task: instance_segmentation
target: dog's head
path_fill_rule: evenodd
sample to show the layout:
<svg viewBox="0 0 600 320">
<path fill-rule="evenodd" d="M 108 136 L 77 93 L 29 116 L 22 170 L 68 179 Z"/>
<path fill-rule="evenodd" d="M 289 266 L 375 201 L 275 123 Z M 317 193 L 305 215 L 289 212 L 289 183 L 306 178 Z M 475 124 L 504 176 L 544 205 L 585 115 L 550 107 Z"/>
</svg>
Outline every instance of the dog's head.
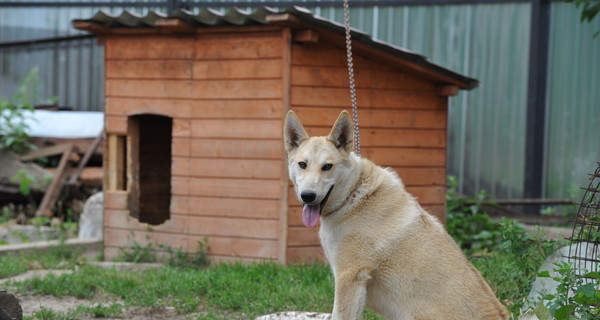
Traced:
<svg viewBox="0 0 600 320">
<path fill-rule="evenodd" d="M 284 136 L 285 146 L 288 156 L 288 169 L 290 178 L 294 184 L 298 199 L 304 206 L 302 214 L 302 219 L 304 224 L 311 227 L 316 225 L 323 210 L 336 184 L 342 182 L 349 172 L 349 157 L 354 147 L 353 123 L 347 111 L 341 112 L 329 135 L 324 137 L 309 137 L 295 113 L 290 110 L 287 115 L 284 127 Z"/>
</svg>

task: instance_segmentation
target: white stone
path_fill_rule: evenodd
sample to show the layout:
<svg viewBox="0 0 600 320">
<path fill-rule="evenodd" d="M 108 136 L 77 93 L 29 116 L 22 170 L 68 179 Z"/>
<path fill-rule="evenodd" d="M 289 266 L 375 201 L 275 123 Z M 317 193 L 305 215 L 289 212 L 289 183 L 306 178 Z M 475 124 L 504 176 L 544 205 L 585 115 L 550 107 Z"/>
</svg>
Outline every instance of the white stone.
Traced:
<svg viewBox="0 0 600 320">
<path fill-rule="evenodd" d="M 92 238 L 103 239 L 103 213 L 104 215 L 103 204 L 104 198 L 102 192 L 98 192 L 87 199 L 85 203 L 84 208 L 79 220 L 79 227 L 78 238 Z"/>
<path fill-rule="evenodd" d="M 306 312 L 291 311 L 289 312 L 283 312 L 266 315 L 255 318 L 255 320 L 330 320 L 332 315 L 328 313 Z"/>
</svg>

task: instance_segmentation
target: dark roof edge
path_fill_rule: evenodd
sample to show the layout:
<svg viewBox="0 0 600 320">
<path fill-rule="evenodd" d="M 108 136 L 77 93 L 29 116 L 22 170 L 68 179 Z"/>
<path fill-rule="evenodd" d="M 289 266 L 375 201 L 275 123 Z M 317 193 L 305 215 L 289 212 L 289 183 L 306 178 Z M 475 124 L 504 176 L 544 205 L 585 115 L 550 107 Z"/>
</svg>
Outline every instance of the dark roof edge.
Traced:
<svg viewBox="0 0 600 320">
<path fill-rule="evenodd" d="M 99 11 L 92 17 L 88 19 L 76 19 L 71 22 L 77 28 L 98 34 L 109 33 L 107 29 L 116 28 L 131 29 L 160 27 L 160 20 L 171 19 L 176 19 L 185 24 L 187 29 L 200 27 L 264 25 L 273 24 L 299 24 L 305 27 L 316 26 L 345 36 L 345 28 L 343 24 L 314 15 L 310 10 L 302 7 L 289 7 L 282 10 L 266 7 L 260 7 L 251 12 L 235 8 L 230 8 L 224 13 L 206 8 L 202 8 L 198 14 L 179 9 L 168 16 L 152 11 L 144 16 L 125 11 L 118 16 Z M 433 78 L 445 83 L 455 85 L 462 89 L 470 90 L 478 86 L 479 81 L 456 72 L 431 62 L 424 56 L 386 42 L 374 39 L 368 34 L 360 30 L 351 28 L 351 38 L 355 41 L 397 58 L 404 60 L 414 65 L 425 69 L 434 74 Z M 289 16 L 296 18 L 292 22 Z"/>
<path fill-rule="evenodd" d="M 368 34 L 355 28 L 351 28 L 351 39 L 380 50 L 387 53 L 411 62 L 439 74 L 452 79 L 459 83 L 452 83 L 458 85 L 460 89 L 470 90 L 480 85 L 478 80 L 461 74 L 444 67 L 431 62 L 424 56 L 401 47 L 379 40 L 373 38 Z M 345 26 L 337 22 L 313 15 L 311 11 L 302 7 L 288 7 L 282 12 L 291 14 L 298 18 L 311 24 L 317 25 L 333 31 L 337 33 L 345 36 Z"/>
</svg>

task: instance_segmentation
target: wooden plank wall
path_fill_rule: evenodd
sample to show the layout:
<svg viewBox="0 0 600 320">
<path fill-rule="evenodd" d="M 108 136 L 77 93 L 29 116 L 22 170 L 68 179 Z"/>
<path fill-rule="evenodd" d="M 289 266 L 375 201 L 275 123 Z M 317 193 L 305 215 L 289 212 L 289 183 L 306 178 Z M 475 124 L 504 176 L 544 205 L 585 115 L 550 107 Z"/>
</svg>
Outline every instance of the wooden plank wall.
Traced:
<svg viewBox="0 0 600 320">
<path fill-rule="evenodd" d="M 445 207 L 447 98 L 436 95 L 433 83 L 355 54 L 356 79 L 361 143 L 361 155 L 372 160 L 377 164 L 395 169 L 403 180 L 409 192 L 416 196 L 425 208 L 443 220 Z M 291 106 L 297 113 L 310 135 L 327 135 L 340 112 L 345 109 L 351 112 L 351 107 L 345 51 L 321 41 L 315 44 L 294 45 L 292 51 L 291 88 Z M 305 228 L 301 221 L 301 207 L 291 186 L 289 190 L 288 231 L 288 244 L 287 263 L 305 262 L 323 259 L 316 228 Z"/>
<path fill-rule="evenodd" d="M 127 116 L 146 113 L 165 115 L 173 118 L 171 218 L 165 223 L 156 227 L 142 224 L 128 214 L 126 201 L 127 191 L 107 190 L 105 197 L 105 255 L 109 259 L 119 253 L 119 248 L 131 244 L 133 240 L 143 245 L 149 242 L 165 244 L 188 251 L 197 249 L 197 242 L 207 237 L 211 261 L 278 259 L 280 247 L 282 199 L 286 196 L 282 178 L 282 124 L 284 88 L 282 87 L 284 46 L 281 29 L 267 32 L 246 33 L 205 33 L 192 36 L 112 37 L 106 38 L 106 129 L 108 134 L 126 134 Z"/>
</svg>

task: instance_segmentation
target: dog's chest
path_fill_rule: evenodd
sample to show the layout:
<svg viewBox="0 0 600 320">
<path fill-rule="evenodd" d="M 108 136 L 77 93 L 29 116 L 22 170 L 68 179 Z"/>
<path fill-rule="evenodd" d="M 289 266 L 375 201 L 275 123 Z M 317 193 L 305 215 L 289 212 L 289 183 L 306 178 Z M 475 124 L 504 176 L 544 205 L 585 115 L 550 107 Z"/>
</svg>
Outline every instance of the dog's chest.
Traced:
<svg viewBox="0 0 600 320">
<path fill-rule="evenodd" d="M 342 229 L 339 225 L 331 224 L 323 221 L 319 230 L 319 235 L 323 249 L 327 259 L 331 265 L 335 265 L 337 256 L 336 253 L 339 252 L 341 241 L 344 236 L 343 227 Z"/>
</svg>

